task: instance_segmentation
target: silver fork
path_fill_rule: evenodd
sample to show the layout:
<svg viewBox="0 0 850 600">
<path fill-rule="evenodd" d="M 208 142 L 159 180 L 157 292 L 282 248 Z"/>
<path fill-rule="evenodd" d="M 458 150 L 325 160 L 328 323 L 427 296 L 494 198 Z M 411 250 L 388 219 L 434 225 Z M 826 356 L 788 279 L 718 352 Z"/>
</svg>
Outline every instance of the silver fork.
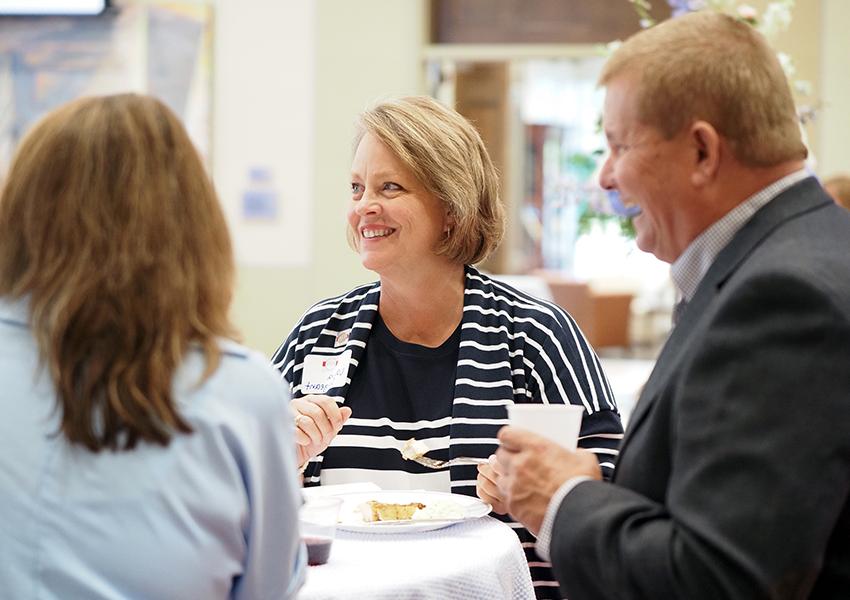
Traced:
<svg viewBox="0 0 850 600">
<path fill-rule="evenodd" d="M 488 458 L 464 457 L 457 457 L 447 461 L 437 460 L 422 456 L 417 457 L 412 457 L 407 459 L 430 468 L 435 469 L 439 469 L 459 465 L 469 465 L 488 464 Z"/>
<path fill-rule="evenodd" d="M 459 457 L 445 461 L 428 458 L 423 455 L 430 450 L 424 443 L 411 438 L 399 450 L 405 460 L 412 460 L 424 466 L 434 469 L 439 469 L 459 465 L 485 464 L 489 461 L 487 458 Z"/>
</svg>

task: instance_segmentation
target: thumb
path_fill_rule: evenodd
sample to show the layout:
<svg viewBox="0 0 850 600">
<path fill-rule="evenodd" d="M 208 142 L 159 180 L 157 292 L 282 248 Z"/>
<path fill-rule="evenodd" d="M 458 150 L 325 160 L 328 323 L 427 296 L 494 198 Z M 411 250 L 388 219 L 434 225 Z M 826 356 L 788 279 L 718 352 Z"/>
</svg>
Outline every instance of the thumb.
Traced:
<svg viewBox="0 0 850 600">
<path fill-rule="evenodd" d="M 344 422 L 348 420 L 352 414 L 352 410 L 350 407 L 344 406 L 340 408 L 340 413 Z"/>
<path fill-rule="evenodd" d="M 512 452 L 518 452 L 539 438 L 539 437 L 529 430 L 515 426 L 506 425 L 501 428 L 497 435 L 501 447 Z"/>
</svg>

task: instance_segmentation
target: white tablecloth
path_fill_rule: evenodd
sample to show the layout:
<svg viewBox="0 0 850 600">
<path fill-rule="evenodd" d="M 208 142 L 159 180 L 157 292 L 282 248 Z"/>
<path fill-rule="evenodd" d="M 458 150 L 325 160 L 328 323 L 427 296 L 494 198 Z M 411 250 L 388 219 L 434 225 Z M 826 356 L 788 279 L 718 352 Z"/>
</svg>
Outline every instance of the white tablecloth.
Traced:
<svg viewBox="0 0 850 600">
<path fill-rule="evenodd" d="M 352 599 L 429 600 L 471 599 L 475 598 L 525 600 L 534 598 L 533 588 L 524 554 L 516 534 L 506 525 L 489 516 L 426 532 L 402 534 L 375 534 L 338 531 L 327 565 L 308 567 L 306 583 L 298 597 L 302 600 Z"/>
</svg>

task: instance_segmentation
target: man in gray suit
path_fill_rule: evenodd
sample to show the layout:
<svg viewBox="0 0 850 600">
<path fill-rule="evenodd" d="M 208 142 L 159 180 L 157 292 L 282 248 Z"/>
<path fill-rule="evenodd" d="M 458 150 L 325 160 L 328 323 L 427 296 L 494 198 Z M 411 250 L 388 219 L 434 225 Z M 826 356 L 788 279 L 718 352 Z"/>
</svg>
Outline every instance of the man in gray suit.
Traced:
<svg viewBox="0 0 850 600">
<path fill-rule="evenodd" d="M 610 150 L 600 181 L 642 212 L 634 221 L 639 247 L 672 264 L 672 276 L 686 304 L 631 417 L 611 483 L 602 481 L 594 454 L 568 451 L 516 426 L 502 428 L 496 464 L 480 468 L 478 493 L 538 534 L 537 553 L 550 558 L 564 593 L 572 600 L 599 598 L 773 598 L 850 598 L 850 274 L 850 213 L 836 206 L 804 168 L 805 152 L 787 82 L 774 53 L 751 26 L 717 13 L 697 13 L 674 19 L 633 36 L 612 55 L 599 81 L 607 89 L 603 119 Z"/>
</svg>

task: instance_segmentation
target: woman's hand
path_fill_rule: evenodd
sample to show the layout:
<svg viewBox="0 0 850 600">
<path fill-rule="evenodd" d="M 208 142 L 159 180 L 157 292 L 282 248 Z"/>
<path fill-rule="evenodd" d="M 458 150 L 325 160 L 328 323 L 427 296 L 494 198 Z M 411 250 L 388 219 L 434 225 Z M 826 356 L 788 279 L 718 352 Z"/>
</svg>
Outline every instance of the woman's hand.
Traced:
<svg viewBox="0 0 850 600">
<path fill-rule="evenodd" d="M 296 434 L 296 446 L 299 465 L 304 465 L 308 460 L 324 451 L 341 429 L 352 413 L 351 408 L 338 405 L 336 401 L 328 396 L 320 395 L 308 395 L 303 397 L 291 400 L 290 406 L 295 416 Z"/>
<path fill-rule="evenodd" d="M 502 498 L 498 485 L 498 481 L 502 474 L 498 463 L 495 459 L 495 455 L 490 455 L 488 464 L 478 465 L 478 473 L 476 485 L 476 490 L 477 494 L 483 501 L 493 506 L 493 512 L 499 514 L 505 514 L 508 512 L 507 507 Z"/>
</svg>

